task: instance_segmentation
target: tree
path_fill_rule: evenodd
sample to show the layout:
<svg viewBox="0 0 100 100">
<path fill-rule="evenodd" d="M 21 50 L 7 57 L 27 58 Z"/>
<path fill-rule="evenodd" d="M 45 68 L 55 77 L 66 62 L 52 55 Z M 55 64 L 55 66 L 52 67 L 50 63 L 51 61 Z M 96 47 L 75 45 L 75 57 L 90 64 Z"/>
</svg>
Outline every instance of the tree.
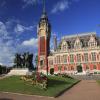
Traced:
<svg viewBox="0 0 100 100">
<path fill-rule="evenodd" d="M 2 74 L 2 68 L 0 64 L 0 74 Z"/>
</svg>

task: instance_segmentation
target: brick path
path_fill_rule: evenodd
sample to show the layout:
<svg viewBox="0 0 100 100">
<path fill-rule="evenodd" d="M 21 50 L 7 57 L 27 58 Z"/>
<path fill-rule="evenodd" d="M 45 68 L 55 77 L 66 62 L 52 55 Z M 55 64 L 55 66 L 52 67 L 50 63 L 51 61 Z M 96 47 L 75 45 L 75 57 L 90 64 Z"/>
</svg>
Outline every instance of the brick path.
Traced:
<svg viewBox="0 0 100 100">
<path fill-rule="evenodd" d="M 95 80 L 84 80 L 82 81 L 69 90 L 64 93 L 64 94 L 57 98 L 52 98 L 44 97 L 30 96 L 20 95 L 10 94 L 0 93 L 0 100 L 100 100 L 100 85 L 97 84 Z"/>
</svg>

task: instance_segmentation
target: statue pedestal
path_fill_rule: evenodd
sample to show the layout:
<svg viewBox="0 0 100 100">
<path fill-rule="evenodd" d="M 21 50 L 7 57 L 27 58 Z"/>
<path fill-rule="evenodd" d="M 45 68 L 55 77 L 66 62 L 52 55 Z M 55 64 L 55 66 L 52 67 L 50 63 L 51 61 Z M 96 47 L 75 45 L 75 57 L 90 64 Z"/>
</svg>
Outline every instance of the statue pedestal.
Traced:
<svg viewBox="0 0 100 100">
<path fill-rule="evenodd" d="M 27 75 L 29 73 L 29 69 L 27 68 L 15 68 L 11 70 L 8 74 L 9 75 Z"/>
</svg>

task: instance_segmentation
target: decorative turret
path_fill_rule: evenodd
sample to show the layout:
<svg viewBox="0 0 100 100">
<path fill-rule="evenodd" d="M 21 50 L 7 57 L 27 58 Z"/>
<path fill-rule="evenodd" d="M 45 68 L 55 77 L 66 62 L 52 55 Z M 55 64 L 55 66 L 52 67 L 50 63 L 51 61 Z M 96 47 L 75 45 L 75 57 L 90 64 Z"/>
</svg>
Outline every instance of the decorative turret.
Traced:
<svg viewBox="0 0 100 100">
<path fill-rule="evenodd" d="M 54 45 L 54 51 L 58 50 L 57 49 L 57 36 L 55 35 L 53 35 L 53 39 Z"/>
</svg>

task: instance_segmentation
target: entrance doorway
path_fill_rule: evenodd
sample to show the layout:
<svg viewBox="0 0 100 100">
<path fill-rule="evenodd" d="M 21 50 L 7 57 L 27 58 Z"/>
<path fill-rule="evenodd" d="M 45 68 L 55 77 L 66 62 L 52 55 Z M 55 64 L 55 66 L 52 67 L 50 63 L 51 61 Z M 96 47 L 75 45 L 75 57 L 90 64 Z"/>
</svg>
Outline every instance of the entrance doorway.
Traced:
<svg viewBox="0 0 100 100">
<path fill-rule="evenodd" d="M 79 73 L 83 72 L 82 67 L 83 66 L 79 65 L 77 67 L 77 72 Z"/>
</svg>

